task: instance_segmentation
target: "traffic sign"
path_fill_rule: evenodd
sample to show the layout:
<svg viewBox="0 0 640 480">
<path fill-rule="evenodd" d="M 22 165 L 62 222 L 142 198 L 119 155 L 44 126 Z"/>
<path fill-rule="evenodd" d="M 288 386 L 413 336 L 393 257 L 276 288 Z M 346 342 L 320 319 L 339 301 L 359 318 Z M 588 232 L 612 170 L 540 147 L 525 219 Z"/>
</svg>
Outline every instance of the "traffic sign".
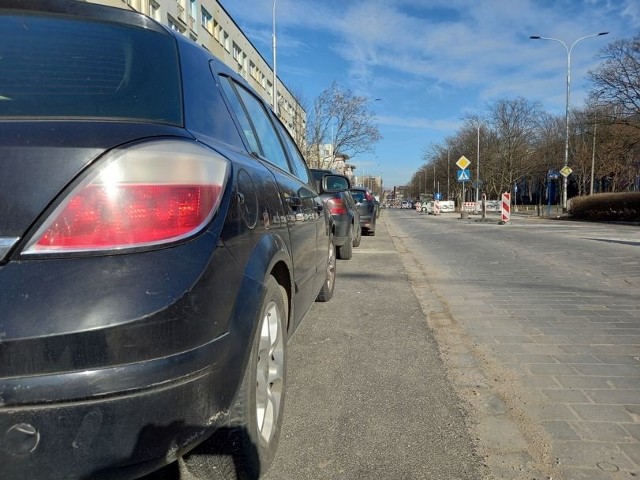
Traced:
<svg viewBox="0 0 640 480">
<path fill-rule="evenodd" d="M 459 159 L 456 163 L 456 164 L 461 170 L 465 170 L 471 163 L 464 155 L 459 158 Z"/>
<path fill-rule="evenodd" d="M 468 169 L 462 169 L 457 172 L 457 178 L 458 182 L 465 182 L 470 181 L 471 178 L 470 173 Z"/>
<path fill-rule="evenodd" d="M 570 167 L 566 166 L 560 170 L 560 174 L 564 176 L 564 177 L 568 177 L 572 172 L 573 171 Z"/>
</svg>

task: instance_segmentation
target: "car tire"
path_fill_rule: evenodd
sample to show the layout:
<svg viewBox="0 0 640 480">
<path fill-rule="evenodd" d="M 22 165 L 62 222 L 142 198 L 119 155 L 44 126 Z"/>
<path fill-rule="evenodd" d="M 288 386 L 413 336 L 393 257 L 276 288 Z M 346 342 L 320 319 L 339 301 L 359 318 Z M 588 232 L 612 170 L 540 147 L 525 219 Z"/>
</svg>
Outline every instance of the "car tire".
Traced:
<svg viewBox="0 0 640 480">
<path fill-rule="evenodd" d="M 277 448 L 282 420 L 286 379 L 286 328 L 288 321 L 288 302 L 286 290 L 270 275 L 265 284 L 266 288 L 258 326 L 252 343 L 250 355 L 236 399 L 229 412 L 228 425 L 217 430 L 213 435 L 187 455 L 179 460 L 179 479 L 186 480 L 218 478 L 228 480 L 257 478 L 267 470 L 273 459 Z"/>
<path fill-rule="evenodd" d="M 350 227 L 348 237 L 344 244 L 340 247 L 338 247 L 337 252 L 337 257 L 342 260 L 348 260 L 352 258 L 353 250 L 353 229 Z"/>
<path fill-rule="evenodd" d="M 329 255 L 327 267 L 326 278 L 316 300 L 319 302 L 327 302 L 332 298 L 335 284 L 336 268 L 336 250 L 333 238 L 329 241 Z"/>
<path fill-rule="evenodd" d="M 373 225 L 369 230 L 368 228 L 367 235 L 370 236 L 375 236 L 375 232 L 376 224 L 375 221 Z"/>
</svg>

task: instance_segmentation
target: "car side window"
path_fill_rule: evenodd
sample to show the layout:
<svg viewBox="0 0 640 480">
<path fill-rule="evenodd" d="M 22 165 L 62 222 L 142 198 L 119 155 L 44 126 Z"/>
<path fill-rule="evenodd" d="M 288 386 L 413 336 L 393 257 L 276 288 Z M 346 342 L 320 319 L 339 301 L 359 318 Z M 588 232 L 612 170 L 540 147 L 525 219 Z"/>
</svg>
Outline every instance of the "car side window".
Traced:
<svg viewBox="0 0 640 480">
<path fill-rule="evenodd" d="M 242 125 L 248 140 L 252 147 L 255 145 L 259 147 L 256 152 L 261 154 L 266 160 L 273 164 L 290 173 L 294 173 L 289 163 L 282 144 L 273 124 L 261 102 L 251 93 L 240 84 L 233 82 L 237 93 L 240 99 L 237 105 L 232 105 Z M 254 127 L 248 130 L 246 125 Z M 229 90 L 225 88 L 229 94 Z"/>
<path fill-rule="evenodd" d="M 279 128 L 282 137 L 288 150 L 292 162 L 297 172 L 298 178 L 305 183 L 310 184 L 309 172 L 305 161 L 297 146 L 284 127 L 280 125 Z"/>
<path fill-rule="evenodd" d="M 220 83 L 240 124 L 243 133 L 249 144 L 251 151 L 262 155 L 260 146 L 256 137 L 247 113 L 231 84 L 232 80 L 226 77 L 221 77 Z"/>
</svg>

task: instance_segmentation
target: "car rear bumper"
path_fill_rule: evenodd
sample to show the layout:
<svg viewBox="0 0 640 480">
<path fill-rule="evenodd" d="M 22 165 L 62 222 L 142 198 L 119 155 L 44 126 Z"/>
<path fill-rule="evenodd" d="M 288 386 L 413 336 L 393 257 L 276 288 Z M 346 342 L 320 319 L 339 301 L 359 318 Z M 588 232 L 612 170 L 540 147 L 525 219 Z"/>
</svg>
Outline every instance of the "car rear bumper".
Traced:
<svg viewBox="0 0 640 480">
<path fill-rule="evenodd" d="M 343 245 L 347 242 L 349 236 L 349 232 L 351 225 L 351 221 L 348 217 L 344 216 L 339 216 L 335 215 L 333 216 L 335 228 L 334 235 L 334 242 L 337 248 Z"/>
<path fill-rule="evenodd" d="M 132 255 L 12 262 L 0 268 L 0 304 L 3 308 L 0 318 L 7 333 L 0 341 L 0 480 L 117 479 L 135 478 L 175 459 L 224 423 L 241 378 L 255 320 L 254 307 L 264 288 L 260 281 L 239 272 L 227 248 L 214 248 L 218 237 L 204 234 L 185 245 Z"/>
<path fill-rule="evenodd" d="M 192 446 L 225 419 L 232 394 L 222 386 L 229 384 L 224 367 L 219 361 L 211 361 L 212 353 L 225 351 L 225 339 L 219 339 L 200 348 L 164 359 L 92 371 L 75 372 L 62 375 L 48 375 L 2 381 L 3 391 L 20 389 L 23 399 L 37 398 L 46 392 L 54 401 L 0 408 L 0 459 L 3 480 L 87 478 L 134 478 L 173 460 L 187 448 Z M 119 392 L 89 397 L 76 396 L 82 391 L 99 391 L 102 385 L 118 386 Z"/>
<path fill-rule="evenodd" d="M 360 218 L 360 224 L 361 228 L 367 229 L 371 229 L 375 228 L 375 219 L 373 215 L 362 215 L 361 213 Z"/>
</svg>

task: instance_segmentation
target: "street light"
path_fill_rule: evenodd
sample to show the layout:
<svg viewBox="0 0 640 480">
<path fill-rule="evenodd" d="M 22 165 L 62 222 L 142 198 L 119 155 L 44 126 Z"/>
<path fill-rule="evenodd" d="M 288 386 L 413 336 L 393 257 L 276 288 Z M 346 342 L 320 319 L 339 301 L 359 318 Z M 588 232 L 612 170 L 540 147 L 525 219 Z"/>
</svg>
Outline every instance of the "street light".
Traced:
<svg viewBox="0 0 640 480">
<path fill-rule="evenodd" d="M 595 161 L 596 139 L 597 115 L 594 111 L 594 122 L 593 137 L 592 156 L 591 163 L 590 186 L 590 195 L 594 195 L 594 175 Z"/>
<path fill-rule="evenodd" d="M 480 126 L 482 122 L 478 121 L 477 126 L 477 157 L 476 180 L 476 184 L 475 199 L 476 205 L 479 201 L 480 179 Z"/>
<path fill-rule="evenodd" d="M 565 140 L 564 167 L 568 167 L 569 139 L 569 114 L 570 92 L 570 79 L 571 53 L 574 46 L 579 42 L 584 39 L 608 34 L 610 32 L 601 32 L 599 33 L 587 35 L 577 39 L 569 46 L 561 40 L 556 38 L 537 36 L 530 36 L 530 39 L 539 40 L 548 40 L 555 41 L 563 45 L 567 53 L 567 77 L 565 116 Z M 562 205 L 563 212 L 567 212 L 567 180 L 568 176 L 562 174 L 563 178 Z"/>
<path fill-rule="evenodd" d="M 273 0 L 272 19 L 272 37 L 273 59 L 273 79 L 272 92 L 273 110 L 277 117 L 278 112 L 277 103 L 277 89 L 276 82 L 277 84 L 276 61 L 276 26 L 275 22 L 276 2 L 278 0 Z"/>
</svg>

